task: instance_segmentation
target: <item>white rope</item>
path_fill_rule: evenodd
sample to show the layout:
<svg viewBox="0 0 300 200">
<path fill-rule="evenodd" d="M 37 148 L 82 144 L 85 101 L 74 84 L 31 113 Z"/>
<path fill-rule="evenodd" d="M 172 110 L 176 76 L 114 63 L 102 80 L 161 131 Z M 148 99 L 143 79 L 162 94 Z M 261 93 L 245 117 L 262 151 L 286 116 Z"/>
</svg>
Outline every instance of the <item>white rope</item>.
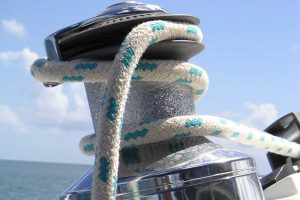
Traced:
<svg viewBox="0 0 300 200">
<path fill-rule="evenodd" d="M 168 82 L 175 82 L 179 84 L 183 84 L 191 87 L 193 90 L 194 99 L 197 100 L 207 90 L 208 84 L 208 77 L 205 70 L 195 65 L 181 61 L 169 60 L 143 60 L 136 66 L 132 80 L 135 81 Z M 32 75 L 38 80 L 42 82 L 52 82 L 59 83 L 81 81 L 93 83 L 98 82 L 106 83 L 113 61 L 101 61 L 79 60 L 64 62 L 47 61 L 46 59 L 38 59 L 32 66 Z M 39 67 L 41 65 L 44 67 Z"/>
<path fill-rule="evenodd" d="M 146 152 L 139 148 L 150 143 L 160 143 L 172 138 L 186 138 L 182 144 L 183 149 L 197 142 L 197 136 L 211 135 L 235 140 L 241 143 L 254 146 L 275 153 L 292 157 L 300 157 L 300 145 L 255 129 L 217 117 L 192 115 L 188 116 L 180 116 L 140 125 L 122 127 L 122 120 L 126 101 L 131 81 L 151 81 L 174 82 L 192 87 L 195 100 L 206 91 L 208 84 L 208 78 L 206 72 L 202 69 L 193 65 L 179 61 L 169 61 L 149 60 L 138 62 L 148 46 L 154 43 L 169 39 L 186 39 L 201 42 L 202 34 L 198 27 L 191 25 L 161 21 L 151 21 L 139 25 L 128 34 L 113 62 L 94 61 L 49 62 L 44 59 L 37 60 L 32 66 L 32 75 L 41 82 L 56 82 L 60 83 L 73 81 L 96 82 L 107 82 L 107 89 L 98 129 L 95 135 L 90 135 L 83 138 L 81 142 L 81 150 L 88 155 L 96 154 L 92 199 L 97 200 L 103 200 L 115 199 L 116 194 L 120 147 L 131 155 L 131 159 L 126 163 L 126 158 L 121 158 L 121 169 L 125 164 L 137 171 L 142 164 L 144 154 L 135 152 Z"/>
</svg>

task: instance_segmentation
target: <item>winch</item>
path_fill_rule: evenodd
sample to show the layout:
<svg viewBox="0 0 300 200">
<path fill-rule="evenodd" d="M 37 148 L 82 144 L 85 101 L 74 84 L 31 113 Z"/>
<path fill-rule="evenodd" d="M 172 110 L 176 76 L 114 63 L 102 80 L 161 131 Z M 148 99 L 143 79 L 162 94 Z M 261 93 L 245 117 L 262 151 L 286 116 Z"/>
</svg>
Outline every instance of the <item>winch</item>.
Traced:
<svg viewBox="0 0 300 200">
<path fill-rule="evenodd" d="M 95 131 L 95 134 L 84 137 L 79 144 L 82 152 L 88 155 L 95 155 L 95 165 L 90 170 L 63 193 L 61 199 L 65 200 L 78 199 L 162 199 L 166 200 L 223 199 L 265 199 L 253 158 L 237 151 L 225 148 L 208 140 L 205 136 L 209 135 L 226 138 L 267 150 L 274 153 L 296 158 L 300 156 L 300 145 L 295 143 L 223 118 L 203 115 L 196 115 L 194 101 L 199 99 L 206 91 L 208 86 L 208 76 L 204 69 L 186 62 L 204 49 L 201 30 L 197 26 L 201 21 L 196 17 L 180 14 L 170 14 L 159 6 L 130 1 L 112 5 L 95 17 L 70 26 L 54 33 L 46 38 L 45 43 L 48 59 L 39 59 L 32 64 L 32 75 L 46 86 L 51 87 L 67 82 L 84 82 Z"/>
</svg>

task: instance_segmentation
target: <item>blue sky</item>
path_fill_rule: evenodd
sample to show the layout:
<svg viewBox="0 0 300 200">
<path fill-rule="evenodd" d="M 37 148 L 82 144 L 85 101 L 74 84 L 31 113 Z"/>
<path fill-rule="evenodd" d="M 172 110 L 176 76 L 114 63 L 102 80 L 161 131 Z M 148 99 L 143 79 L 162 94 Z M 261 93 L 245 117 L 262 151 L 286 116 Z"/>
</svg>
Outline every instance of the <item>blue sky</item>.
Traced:
<svg viewBox="0 0 300 200">
<path fill-rule="evenodd" d="M 205 51 L 191 60 L 192 62 L 204 67 L 210 76 L 210 84 L 208 92 L 196 105 L 197 112 L 203 114 L 218 115 L 262 129 L 278 117 L 292 111 L 299 111 L 300 96 L 297 89 L 300 72 L 300 24 L 299 1 L 287 0 L 220 1 L 196 0 L 177 1 L 171 0 L 153 0 L 144 2 L 162 5 L 166 10 L 176 13 L 185 13 L 197 16 L 202 20 L 200 26 L 204 35 Z M 24 1 L 10 0 L 0 1 L 0 92 L 0 159 L 28 160 L 54 162 L 77 163 L 92 163 L 94 158 L 82 156 L 78 148 L 80 137 L 93 132 L 92 124 L 84 91 L 82 84 L 65 85 L 61 87 L 50 89 L 45 88 L 31 77 L 28 69 L 31 62 L 38 57 L 45 57 L 43 41 L 46 36 L 61 28 L 94 16 L 111 4 L 119 1 L 102 1 L 88 0 L 82 1 L 60 0 L 43 1 L 31 0 Z M 224 144 L 257 155 L 264 153 L 232 143 Z M 260 166 L 264 165 L 263 156 L 258 156 L 258 162 Z"/>
</svg>

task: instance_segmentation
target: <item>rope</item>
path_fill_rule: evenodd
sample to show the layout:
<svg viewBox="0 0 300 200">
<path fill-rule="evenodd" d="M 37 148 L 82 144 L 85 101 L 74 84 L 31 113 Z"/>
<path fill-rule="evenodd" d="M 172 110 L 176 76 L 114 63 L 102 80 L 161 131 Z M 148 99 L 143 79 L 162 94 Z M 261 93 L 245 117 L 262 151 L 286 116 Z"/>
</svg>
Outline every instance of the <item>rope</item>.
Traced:
<svg viewBox="0 0 300 200">
<path fill-rule="evenodd" d="M 49 62 L 45 59 L 39 59 L 34 62 L 31 69 L 32 75 L 38 80 L 44 82 L 58 82 L 58 83 L 79 81 L 90 82 L 106 82 L 106 92 L 103 107 L 96 134 L 86 136 L 80 141 L 81 150 L 86 154 L 95 156 L 95 167 L 93 181 L 93 191 L 92 196 L 93 200 L 107 200 L 116 198 L 117 180 L 119 164 L 120 151 L 122 155 L 120 169 L 130 167 L 136 171 L 141 170 L 148 158 L 147 151 L 151 148 L 155 152 L 155 146 L 147 147 L 149 143 L 161 144 L 160 147 L 165 146 L 165 142 L 169 139 L 175 139 L 175 145 L 166 150 L 156 149 L 157 153 L 165 155 L 172 151 L 187 148 L 200 143 L 199 136 L 210 135 L 234 140 L 244 144 L 267 150 L 275 153 L 291 157 L 300 157 L 300 145 L 255 129 L 222 118 L 202 115 L 180 116 L 142 124 L 122 127 L 122 120 L 125 105 L 131 81 L 150 81 L 173 82 L 186 85 L 192 88 L 195 101 L 206 92 L 208 84 L 208 76 L 204 70 L 194 65 L 179 61 L 144 60 L 139 62 L 143 53 L 149 45 L 168 39 L 184 39 L 202 42 L 202 34 L 199 28 L 192 25 L 161 21 L 151 21 L 140 24 L 129 33 L 122 44 L 113 62 L 77 60 L 68 62 Z M 156 169 L 143 168 L 143 170 L 154 170 Z"/>
</svg>

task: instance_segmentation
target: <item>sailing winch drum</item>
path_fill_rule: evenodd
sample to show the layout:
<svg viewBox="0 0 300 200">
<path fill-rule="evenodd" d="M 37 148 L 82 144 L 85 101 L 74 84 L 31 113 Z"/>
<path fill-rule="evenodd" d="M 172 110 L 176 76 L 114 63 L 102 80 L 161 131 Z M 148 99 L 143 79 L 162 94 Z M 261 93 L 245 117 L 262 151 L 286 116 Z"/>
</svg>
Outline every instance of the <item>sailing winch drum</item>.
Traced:
<svg viewBox="0 0 300 200">
<path fill-rule="evenodd" d="M 203 136 L 189 138 L 185 138 L 178 134 L 178 137 L 144 145 L 141 150 L 147 152 L 151 162 L 159 164 L 159 170 L 154 170 L 146 167 L 142 170 L 136 170 L 131 171 L 119 169 L 119 176 L 116 191 L 116 199 L 152 199 L 171 200 L 220 199 L 224 200 L 245 199 L 264 199 L 253 158 L 239 152 L 227 149 L 210 141 Z M 193 16 L 177 14 L 169 14 L 159 6 L 140 3 L 130 1 L 113 5 L 109 7 L 103 12 L 95 17 L 73 25 L 58 31 L 46 38 L 45 45 L 49 61 L 93 60 L 94 61 L 113 60 L 127 34 L 136 26 L 147 21 L 160 20 L 195 25 L 199 24 L 199 19 Z M 183 84 L 165 82 L 139 81 L 132 82 L 126 103 L 123 121 L 123 126 L 137 124 L 143 124 L 172 117 L 195 114 L 195 108 L 193 100 L 193 89 Z M 180 39 L 174 39 L 156 43 L 150 46 L 143 55 L 142 59 L 176 60 L 187 61 L 204 49 L 203 43 Z M 85 86 L 95 131 L 99 129 L 98 122 L 104 99 L 105 83 L 85 83 Z M 65 191 L 61 196 L 61 200 L 82 200 L 91 198 L 93 171 L 92 167 L 88 172 Z M 120 155 L 130 154 L 127 158 L 122 160 L 122 164 L 131 165 L 131 155 L 137 153 L 131 149 L 128 153 L 122 148 Z M 45 86 L 57 86 L 57 82 L 44 82 Z M 163 27 L 154 27 L 160 29 Z"/>
</svg>

